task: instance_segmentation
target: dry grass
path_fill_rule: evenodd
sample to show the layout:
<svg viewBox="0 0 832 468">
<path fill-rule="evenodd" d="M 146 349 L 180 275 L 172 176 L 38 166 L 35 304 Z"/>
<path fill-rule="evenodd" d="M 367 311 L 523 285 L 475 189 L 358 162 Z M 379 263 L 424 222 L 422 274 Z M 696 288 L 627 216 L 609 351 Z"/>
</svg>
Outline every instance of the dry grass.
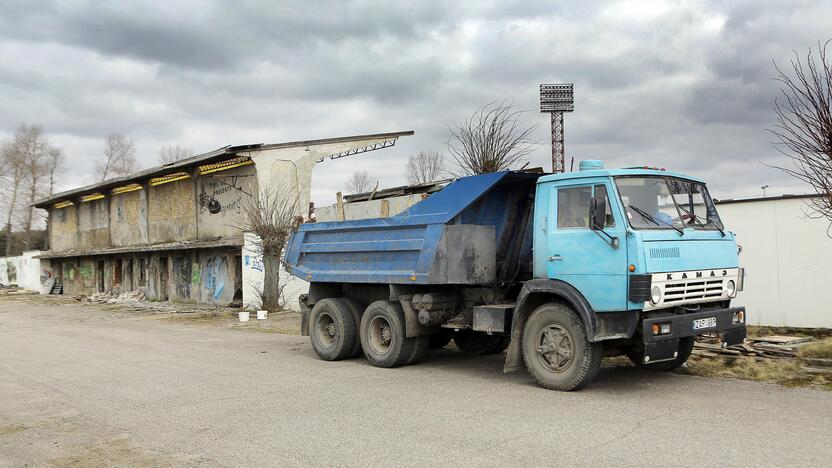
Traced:
<svg viewBox="0 0 832 468">
<path fill-rule="evenodd" d="M 775 335 L 800 336 L 809 336 L 820 339 L 832 337 L 832 329 L 824 328 L 800 328 L 780 327 L 758 326 L 754 326 L 748 325 L 747 329 L 749 337 L 759 337 Z"/>
<path fill-rule="evenodd" d="M 796 360 L 767 359 L 751 357 L 733 357 L 713 358 L 692 356 L 688 361 L 686 366 L 679 369 L 677 373 L 707 377 L 731 378 L 775 383 L 786 386 L 809 386 L 832 390 L 832 373 L 811 373 Z"/>
<path fill-rule="evenodd" d="M 799 356 L 802 358 L 811 358 L 832 359 L 832 338 L 828 338 L 821 341 L 804 345 L 799 348 Z"/>
</svg>

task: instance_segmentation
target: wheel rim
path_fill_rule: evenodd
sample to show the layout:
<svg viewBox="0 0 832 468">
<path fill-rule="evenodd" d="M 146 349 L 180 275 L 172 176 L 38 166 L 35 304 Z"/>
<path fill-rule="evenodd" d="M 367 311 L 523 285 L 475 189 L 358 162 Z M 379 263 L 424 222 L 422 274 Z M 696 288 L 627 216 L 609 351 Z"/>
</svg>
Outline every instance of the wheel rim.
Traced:
<svg viewBox="0 0 832 468">
<path fill-rule="evenodd" d="M 570 333 L 562 326 L 555 324 L 551 324 L 544 327 L 540 333 L 537 349 L 537 355 L 540 362 L 545 368 L 552 372 L 559 373 L 563 372 L 569 368 L 574 358 L 574 341 Z"/>
<path fill-rule="evenodd" d="M 381 355 L 385 354 L 389 351 L 392 344 L 392 328 L 389 322 L 384 317 L 376 317 L 369 323 L 369 344 L 372 350 L 377 354 Z"/>
<path fill-rule="evenodd" d="M 336 337 L 337 333 L 335 322 L 331 315 L 324 313 L 320 313 L 316 321 L 316 334 L 318 341 L 324 347 L 328 348 L 334 345 L 337 339 Z"/>
</svg>

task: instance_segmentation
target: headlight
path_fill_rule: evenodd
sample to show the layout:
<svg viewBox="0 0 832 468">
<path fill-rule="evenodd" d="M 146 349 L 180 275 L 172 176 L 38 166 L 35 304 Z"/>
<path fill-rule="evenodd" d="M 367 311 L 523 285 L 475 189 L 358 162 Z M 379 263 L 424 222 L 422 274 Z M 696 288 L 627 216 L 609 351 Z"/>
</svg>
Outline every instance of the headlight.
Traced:
<svg viewBox="0 0 832 468">
<path fill-rule="evenodd" d="M 650 296 L 651 301 L 654 305 L 658 304 L 661 300 L 661 289 L 657 286 L 653 286 L 651 289 L 651 298 Z"/>
<path fill-rule="evenodd" d="M 734 281 L 733 280 L 729 280 L 726 285 L 726 291 L 729 297 L 734 297 L 736 294 L 736 285 Z"/>
</svg>

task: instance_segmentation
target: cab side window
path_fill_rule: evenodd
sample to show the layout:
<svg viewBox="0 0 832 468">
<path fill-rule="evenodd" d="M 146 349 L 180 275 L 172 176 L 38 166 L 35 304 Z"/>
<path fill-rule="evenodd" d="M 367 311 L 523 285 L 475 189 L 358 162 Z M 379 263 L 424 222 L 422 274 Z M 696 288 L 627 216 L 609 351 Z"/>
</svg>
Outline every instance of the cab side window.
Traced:
<svg viewBox="0 0 832 468">
<path fill-rule="evenodd" d="M 558 189 L 557 194 L 558 199 L 557 204 L 557 228 L 589 228 L 589 223 L 588 217 L 590 201 L 592 195 L 592 187 L 587 186 Z"/>
<path fill-rule="evenodd" d="M 608 194 L 607 189 L 605 185 L 595 185 L 595 197 L 601 197 L 605 198 L 606 202 L 606 219 L 605 226 L 611 227 L 615 225 L 615 221 L 614 217 L 612 213 L 612 208 Z"/>
</svg>

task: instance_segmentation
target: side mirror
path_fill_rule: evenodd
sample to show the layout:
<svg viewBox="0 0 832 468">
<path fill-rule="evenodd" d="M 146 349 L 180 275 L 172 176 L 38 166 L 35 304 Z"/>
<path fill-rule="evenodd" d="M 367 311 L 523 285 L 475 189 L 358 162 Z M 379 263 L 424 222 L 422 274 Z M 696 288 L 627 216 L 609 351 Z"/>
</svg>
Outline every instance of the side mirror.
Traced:
<svg viewBox="0 0 832 468">
<path fill-rule="evenodd" d="M 593 197 L 590 201 L 589 213 L 590 225 L 590 229 L 595 230 L 603 230 L 606 224 L 606 198 L 602 197 Z"/>
</svg>

